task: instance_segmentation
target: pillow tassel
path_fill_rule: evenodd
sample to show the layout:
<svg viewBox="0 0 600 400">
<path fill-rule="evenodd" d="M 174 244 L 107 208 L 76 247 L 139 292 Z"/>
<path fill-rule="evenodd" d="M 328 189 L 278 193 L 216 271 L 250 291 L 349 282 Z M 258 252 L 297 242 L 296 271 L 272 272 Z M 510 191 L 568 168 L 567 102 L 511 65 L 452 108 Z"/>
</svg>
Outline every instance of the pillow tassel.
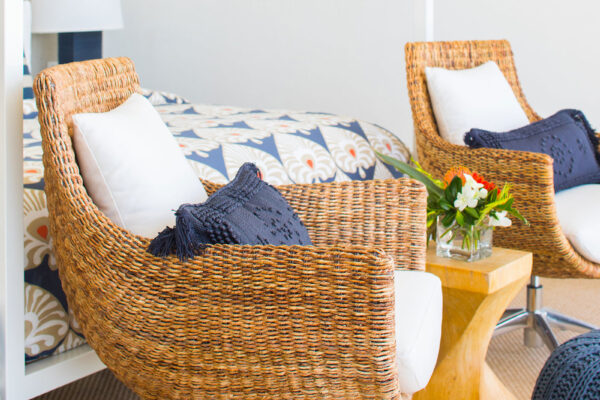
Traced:
<svg viewBox="0 0 600 400">
<path fill-rule="evenodd" d="M 598 149 L 600 145 L 600 138 L 595 134 L 596 130 L 592 128 L 590 123 L 582 112 L 578 110 L 569 110 L 573 112 L 573 117 L 581 123 L 586 131 L 594 149 Z M 596 150 L 595 153 L 595 158 L 600 165 L 600 152 Z"/>
<path fill-rule="evenodd" d="M 167 227 L 156 236 L 151 242 L 148 248 L 148 251 L 155 256 L 160 257 L 165 257 L 175 252 L 176 246 L 176 241 L 175 228 Z"/>
<path fill-rule="evenodd" d="M 204 231 L 190 210 L 195 206 L 187 204 L 189 205 L 183 205 L 176 211 L 175 241 L 176 245 L 176 253 L 181 262 L 191 258 L 200 253 L 207 247 L 208 241 L 205 235 L 201 233 Z"/>
</svg>

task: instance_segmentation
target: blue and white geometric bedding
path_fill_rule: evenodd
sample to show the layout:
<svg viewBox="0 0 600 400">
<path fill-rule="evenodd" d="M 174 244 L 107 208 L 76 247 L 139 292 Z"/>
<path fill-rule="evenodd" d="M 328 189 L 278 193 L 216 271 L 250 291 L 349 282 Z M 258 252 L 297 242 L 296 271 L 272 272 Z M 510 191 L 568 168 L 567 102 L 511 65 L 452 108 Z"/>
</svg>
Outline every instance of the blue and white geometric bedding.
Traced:
<svg viewBox="0 0 600 400">
<path fill-rule="evenodd" d="M 399 173 L 377 160 L 372 149 L 408 161 L 409 152 L 402 142 L 387 130 L 372 124 L 346 117 L 322 113 L 281 110 L 267 110 L 191 104 L 178 96 L 143 90 L 144 95 L 150 99 L 174 135 L 198 176 L 219 183 L 227 183 L 243 163 L 249 161 L 256 163 L 263 173 L 265 180 L 273 184 L 303 183 L 375 179 L 398 177 Z M 24 118 L 25 298 L 25 355 L 28 362 L 53 354 L 61 353 L 85 343 L 79 326 L 70 312 L 58 277 L 56 261 L 52 252 L 52 241 L 48 229 L 48 216 L 44 189 L 41 141 L 36 107 L 29 88 L 25 87 Z M 143 142 L 138 149 L 143 152 Z"/>
</svg>

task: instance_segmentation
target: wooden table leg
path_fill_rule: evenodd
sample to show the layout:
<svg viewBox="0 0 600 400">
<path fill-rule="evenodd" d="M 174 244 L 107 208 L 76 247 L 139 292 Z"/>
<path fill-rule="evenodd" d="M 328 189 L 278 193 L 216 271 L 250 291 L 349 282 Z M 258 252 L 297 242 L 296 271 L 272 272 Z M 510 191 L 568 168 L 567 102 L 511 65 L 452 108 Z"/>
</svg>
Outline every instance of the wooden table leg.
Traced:
<svg viewBox="0 0 600 400">
<path fill-rule="evenodd" d="M 495 325 L 510 302 L 527 281 L 527 275 L 497 290 L 489 294 L 472 292 L 467 290 L 443 287 L 443 300 L 444 298 L 441 346 L 437 366 L 427 387 L 413 396 L 415 400 L 431 399 L 436 400 L 452 399 L 469 400 L 484 399 L 511 400 L 516 398 L 508 391 L 485 362 L 485 358 Z"/>
<path fill-rule="evenodd" d="M 484 366 L 482 374 L 481 391 L 480 397 L 483 399 L 499 399 L 516 400 L 514 396 L 499 379 L 493 371 L 485 361 Z"/>
</svg>

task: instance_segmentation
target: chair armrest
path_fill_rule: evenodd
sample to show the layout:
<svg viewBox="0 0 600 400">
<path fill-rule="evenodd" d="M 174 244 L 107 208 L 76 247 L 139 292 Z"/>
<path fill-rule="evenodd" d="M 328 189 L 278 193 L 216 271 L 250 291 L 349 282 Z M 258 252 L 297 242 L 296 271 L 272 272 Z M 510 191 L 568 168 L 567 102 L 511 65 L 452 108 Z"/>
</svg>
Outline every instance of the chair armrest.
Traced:
<svg viewBox="0 0 600 400">
<path fill-rule="evenodd" d="M 343 244 L 357 244 L 381 248 L 388 254 L 394 257 L 396 265 L 403 268 L 425 270 L 426 234 L 426 206 L 427 192 L 422 184 L 411 179 L 401 178 L 399 179 L 285 185 L 277 187 L 299 216 L 307 228 L 312 241 L 317 246 L 329 246 Z M 223 185 L 202 180 L 209 195 Z"/>
<path fill-rule="evenodd" d="M 515 206 L 529 222 L 531 226 L 526 226 L 519 221 L 513 221 L 512 227 L 495 230 L 494 244 L 499 246 L 532 251 L 539 263 L 557 259 L 556 255 L 558 248 L 559 257 L 572 258 L 572 248 L 561 230 L 556 212 L 554 200 L 553 159 L 546 154 L 500 149 L 473 149 L 463 146 L 452 145 L 438 137 L 433 140 L 433 135 L 420 134 L 417 135 L 420 161 L 423 167 L 437 176 L 455 166 L 466 166 L 498 185 L 510 183 L 515 200 Z"/>
<path fill-rule="evenodd" d="M 338 244 L 358 244 L 382 248 L 388 254 L 394 257 L 397 266 L 406 268 L 424 270 L 424 256 L 426 249 L 426 190 L 422 184 L 411 179 L 401 178 L 400 179 L 336 182 L 329 183 L 288 185 L 277 187 L 297 212 L 307 228 L 314 244 L 318 246 L 330 246 Z"/>
<path fill-rule="evenodd" d="M 181 264 L 174 255 L 164 259 L 152 257 L 142 250 L 148 242 L 142 241 L 136 253 L 122 254 L 127 263 L 115 265 L 104 264 L 102 278 L 98 280 L 98 270 L 67 271 L 67 287 L 79 292 L 69 297 L 87 339 L 106 365 L 139 393 L 150 393 L 157 398 L 166 398 L 173 390 L 171 383 L 183 391 L 178 398 L 218 398 L 225 392 L 233 398 L 247 398 L 252 393 L 261 393 L 260 397 L 295 398 L 304 393 L 326 390 L 330 398 L 361 397 L 367 393 L 378 399 L 396 399 L 399 393 L 394 338 L 394 266 L 392 258 L 379 249 L 361 246 L 323 248 L 312 246 L 250 246 L 216 245 L 207 248 L 205 254 Z M 185 381 L 199 382 L 194 393 L 185 385 L 176 385 Z M 106 307 L 107 313 L 98 308 L 98 298 Z M 126 357 L 133 348 L 137 357 Z M 146 386 L 136 388 L 136 382 L 145 382 Z M 106 283 L 107 275 L 113 277 L 114 282 Z M 148 382 L 156 381 L 155 387 L 147 387 Z"/>
<path fill-rule="evenodd" d="M 513 182 L 524 177 L 523 172 L 535 174 L 538 178 L 533 177 L 527 178 L 528 182 L 533 179 L 543 186 L 553 185 L 552 165 L 554 160 L 546 154 L 511 150 L 482 148 L 478 149 L 472 149 L 466 146 L 458 146 L 445 141 L 437 133 L 427 132 L 421 132 L 417 135 L 419 162 L 428 170 L 441 174 L 454 166 L 466 166 L 492 180 L 492 175 L 496 174 L 499 178 L 495 179 L 502 181 L 502 177 L 511 178 L 507 181 Z"/>
</svg>

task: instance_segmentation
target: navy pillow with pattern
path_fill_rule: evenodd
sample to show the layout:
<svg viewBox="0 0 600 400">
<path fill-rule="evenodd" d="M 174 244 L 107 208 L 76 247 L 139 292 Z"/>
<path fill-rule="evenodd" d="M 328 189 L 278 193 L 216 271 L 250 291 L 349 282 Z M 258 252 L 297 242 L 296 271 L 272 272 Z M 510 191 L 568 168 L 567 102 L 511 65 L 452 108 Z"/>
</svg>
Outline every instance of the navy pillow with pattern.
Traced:
<svg viewBox="0 0 600 400">
<path fill-rule="evenodd" d="M 554 186 L 556 192 L 576 186 L 587 184 L 600 183 L 600 156 L 598 152 L 598 140 L 592 128 L 582 112 L 577 110 L 567 109 L 560 111 L 548 118 L 535 122 L 524 127 L 506 132 L 491 132 L 479 129 L 471 129 L 465 136 L 465 144 L 472 148 L 490 148 L 516 150 L 548 154 L 554 159 Z"/>
<path fill-rule="evenodd" d="M 233 180 L 210 196 L 203 204 L 183 204 L 177 211 L 175 228 L 166 227 L 150 244 L 148 251 L 157 256 L 164 256 L 175 253 L 182 261 L 202 252 L 208 244 L 273 245 L 311 245 L 312 243 L 305 227 L 298 216 L 277 189 L 262 180 L 259 169 L 253 163 L 244 163 Z"/>
</svg>

